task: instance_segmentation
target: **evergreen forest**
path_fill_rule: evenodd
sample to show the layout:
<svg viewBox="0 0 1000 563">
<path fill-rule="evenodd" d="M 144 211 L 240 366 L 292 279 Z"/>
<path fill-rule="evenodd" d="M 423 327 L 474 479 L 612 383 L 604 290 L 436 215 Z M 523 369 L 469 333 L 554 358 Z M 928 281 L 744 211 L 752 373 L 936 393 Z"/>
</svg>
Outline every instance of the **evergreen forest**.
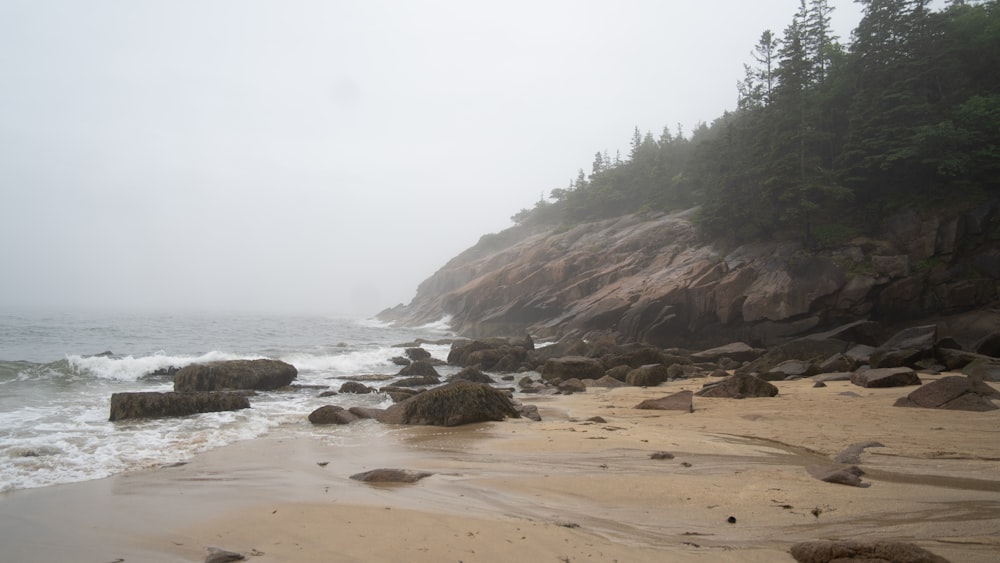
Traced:
<svg viewBox="0 0 1000 563">
<path fill-rule="evenodd" d="M 1000 8 L 997 1 L 950 0 L 941 10 L 930 9 L 929 0 L 859 0 L 863 16 L 846 45 L 831 34 L 831 8 L 826 0 L 803 0 L 783 33 L 763 32 L 737 82 L 737 108 L 687 134 L 665 127 L 659 136 L 634 130 L 628 155 L 612 158 L 605 152 L 596 153 L 589 175 L 582 168 L 566 189 L 553 189 L 549 197 L 511 217 L 517 225 L 564 226 L 639 212 L 664 212 L 697 207 L 697 224 L 707 236 L 725 239 L 800 239 L 814 247 L 832 246 L 867 230 L 887 214 L 904 208 L 951 209 L 977 204 L 1000 193 Z"/>
</svg>

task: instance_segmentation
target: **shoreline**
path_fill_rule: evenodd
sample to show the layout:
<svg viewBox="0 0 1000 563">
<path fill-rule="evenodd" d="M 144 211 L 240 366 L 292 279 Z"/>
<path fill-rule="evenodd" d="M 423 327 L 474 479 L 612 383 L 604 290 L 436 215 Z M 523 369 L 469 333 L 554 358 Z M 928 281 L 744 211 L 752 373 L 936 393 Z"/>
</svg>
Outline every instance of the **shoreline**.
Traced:
<svg viewBox="0 0 1000 563">
<path fill-rule="evenodd" d="M 254 562 L 301 561 L 493 561 L 519 559 L 534 561 L 794 561 L 787 551 L 794 543 L 816 539 L 887 539 L 915 543 L 953 561 L 993 561 L 1000 542 L 1000 410 L 981 413 L 890 407 L 914 388 L 864 389 L 845 382 L 828 382 L 826 388 L 812 388 L 812 380 L 777 382 L 778 397 L 736 400 L 694 397 L 695 413 L 633 409 L 642 400 L 700 388 L 706 380 L 692 378 L 649 388 L 590 389 L 581 394 L 551 396 L 516 395 L 518 400 L 539 407 L 543 422 L 520 420 L 455 427 L 381 427 L 369 420 L 350 427 L 351 440 L 274 435 L 241 442 L 200 454 L 186 464 L 127 473 L 99 480 L 0 494 L 0 538 L 6 555 L 17 561 L 204 561 L 209 545 L 242 553 Z M 868 441 L 883 443 L 860 454 L 866 488 L 825 483 L 810 476 L 807 466 L 834 465 L 833 457 L 852 444 Z M 434 475 L 412 485 L 371 485 L 350 480 L 352 474 L 383 467 L 428 471 Z M 673 459 L 653 460 L 651 453 L 669 451 Z M 340 428 L 314 431 L 313 436 L 344 431 Z M 601 415 L 604 424 L 586 420 Z"/>
</svg>

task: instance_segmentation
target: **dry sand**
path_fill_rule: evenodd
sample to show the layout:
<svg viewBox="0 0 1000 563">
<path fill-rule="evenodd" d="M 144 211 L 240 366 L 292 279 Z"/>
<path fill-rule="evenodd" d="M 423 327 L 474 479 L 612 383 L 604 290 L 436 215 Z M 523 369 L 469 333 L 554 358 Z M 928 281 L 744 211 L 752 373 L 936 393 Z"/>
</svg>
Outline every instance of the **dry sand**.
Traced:
<svg viewBox="0 0 1000 563">
<path fill-rule="evenodd" d="M 779 382 L 779 397 L 743 400 L 694 398 L 695 413 L 635 410 L 640 401 L 702 386 L 702 379 L 646 388 L 594 389 L 569 396 L 518 396 L 539 407 L 543 422 L 519 420 L 454 428 L 415 427 L 387 429 L 367 420 L 351 428 L 317 428 L 311 437 L 281 437 L 285 432 L 209 452 L 184 465 L 131 473 L 98 481 L 0 495 L 0 559 L 7 561 L 78 561 L 91 562 L 204 561 L 210 546 L 241 552 L 252 562 L 487 561 L 553 562 L 606 561 L 793 561 L 787 550 L 795 542 L 816 539 L 886 539 L 913 542 L 957 563 L 1000 560 L 1000 411 L 980 413 L 894 408 L 890 404 L 913 389 L 864 389 L 843 381 L 813 389 L 811 381 Z M 825 483 L 809 476 L 808 465 L 834 465 L 832 458 L 853 443 L 879 441 L 886 447 L 866 449 L 858 464 L 866 471 L 864 488 Z M 429 471 L 435 474 L 413 485 L 375 486 L 349 480 L 349 475 L 381 466 Z M 672 453 L 673 459 L 650 459 L 659 450 Z M 607 423 L 587 422 L 598 415 Z"/>
</svg>

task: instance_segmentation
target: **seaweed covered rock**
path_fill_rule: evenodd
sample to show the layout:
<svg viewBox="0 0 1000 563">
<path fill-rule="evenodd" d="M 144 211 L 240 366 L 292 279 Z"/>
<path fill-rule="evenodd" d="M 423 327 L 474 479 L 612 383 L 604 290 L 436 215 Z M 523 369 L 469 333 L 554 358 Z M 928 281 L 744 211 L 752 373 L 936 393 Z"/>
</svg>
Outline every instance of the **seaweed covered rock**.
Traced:
<svg viewBox="0 0 1000 563">
<path fill-rule="evenodd" d="M 520 416 L 506 392 L 494 388 L 488 385 L 459 380 L 424 392 L 389 407 L 379 418 L 381 422 L 393 424 L 452 426 L 489 421 L 501 421 L 509 417 L 516 418 Z"/>
<path fill-rule="evenodd" d="M 297 376 L 297 371 L 295 367 L 282 361 L 265 359 L 255 360 L 233 360 L 189 365 L 178 371 L 174 377 L 174 391 L 180 392 L 236 390 L 271 390 L 290 385 Z"/>
<path fill-rule="evenodd" d="M 250 403 L 246 396 L 233 393 L 199 392 L 182 393 L 176 392 L 124 392 L 111 394 L 109 421 L 143 418 L 156 418 L 177 417 L 200 413 L 229 411 L 250 408 Z"/>
</svg>

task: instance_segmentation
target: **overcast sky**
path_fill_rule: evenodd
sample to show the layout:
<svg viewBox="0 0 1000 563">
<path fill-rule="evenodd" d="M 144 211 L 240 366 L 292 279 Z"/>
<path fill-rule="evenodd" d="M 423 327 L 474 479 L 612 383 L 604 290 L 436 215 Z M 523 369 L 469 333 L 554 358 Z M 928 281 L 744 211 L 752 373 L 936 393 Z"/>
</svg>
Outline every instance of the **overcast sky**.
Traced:
<svg viewBox="0 0 1000 563">
<path fill-rule="evenodd" d="M 595 151 L 626 152 L 633 127 L 658 133 L 679 123 L 687 130 L 734 107 L 742 67 L 763 29 L 784 30 L 799 0 L 406 1 L 0 0 L 0 308 L 239 311 L 368 315 L 412 298 L 418 284 L 483 235 L 509 227 L 509 217 L 590 167 Z M 834 27 L 845 44 L 859 17 L 855 3 L 835 0 Z"/>
</svg>

